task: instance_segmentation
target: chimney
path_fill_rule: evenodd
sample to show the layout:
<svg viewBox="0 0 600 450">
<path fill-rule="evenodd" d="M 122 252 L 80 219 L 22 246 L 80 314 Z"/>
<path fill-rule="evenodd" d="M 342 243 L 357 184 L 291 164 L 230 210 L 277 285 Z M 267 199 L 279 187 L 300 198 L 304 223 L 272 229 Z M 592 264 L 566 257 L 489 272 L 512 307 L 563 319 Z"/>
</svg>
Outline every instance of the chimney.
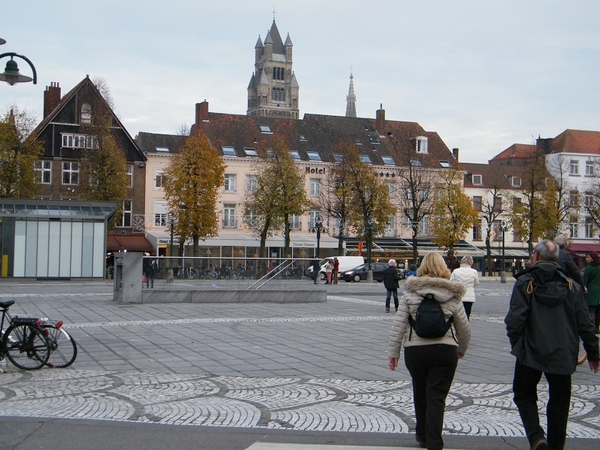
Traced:
<svg viewBox="0 0 600 450">
<path fill-rule="evenodd" d="M 46 90 L 44 92 L 44 111 L 43 113 L 45 118 L 57 107 L 60 102 L 61 98 L 61 89 L 58 82 L 51 82 L 50 86 L 46 86 Z"/>
<path fill-rule="evenodd" d="M 452 151 L 453 155 L 457 162 L 459 159 L 459 148 L 453 148 Z"/>
<path fill-rule="evenodd" d="M 202 121 L 208 121 L 209 117 L 208 115 L 209 109 L 209 105 L 205 98 L 204 102 L 198 103 L 196 105 L 196 112 L 195 123 L 196 125 L 200 125 Z"/>
<path fill-rule="evenodd" d="M 376 112 L 376 129 L 378 132 L 380 136 L 386 135 L 385 134 L 386 125 L 385 116 L 385 110 L 382 108 L 382 104 L 380 104 L 380 108 Z"/>
</svg>

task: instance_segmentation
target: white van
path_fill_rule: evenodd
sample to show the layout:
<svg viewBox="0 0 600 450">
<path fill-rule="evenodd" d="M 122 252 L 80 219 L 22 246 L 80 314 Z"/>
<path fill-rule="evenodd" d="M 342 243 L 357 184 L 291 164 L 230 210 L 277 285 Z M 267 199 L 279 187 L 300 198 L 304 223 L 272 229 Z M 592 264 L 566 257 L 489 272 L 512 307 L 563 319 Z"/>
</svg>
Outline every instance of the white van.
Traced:
<svg viewBox="0 0 600 450">
<path fill-rule="evenodd" d="M 324 267 L 327 260 L 332 260 L 337 257 L 339 264 L 339 273 L 352 269 L 364 263 L 364 258 L 361 256 L 332 256 L 321 260 L 319 263 L 320 269 L 320 275 L 319 279 L 323 280 L 326 278 L 325 271 Z M 313 269 L 311 264 L 305 272 L 305 275 L 312 279 Z"/>
</svg>

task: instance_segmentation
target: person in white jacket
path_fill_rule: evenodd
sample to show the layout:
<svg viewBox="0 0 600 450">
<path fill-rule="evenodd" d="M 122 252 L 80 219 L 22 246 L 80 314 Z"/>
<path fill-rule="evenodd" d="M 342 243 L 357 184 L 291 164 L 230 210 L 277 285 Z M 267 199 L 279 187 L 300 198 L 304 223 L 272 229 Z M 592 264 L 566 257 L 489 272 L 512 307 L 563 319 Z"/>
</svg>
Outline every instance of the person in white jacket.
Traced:
<svg viewBox="0 0 600 450">
<path fill-rule="evenodd" d="M 466 292 L 462 300 L 466 312 L 467 318 L 470 318 L 472 307 L 476 300 L 474 287 L 479 284 L 479 278 L 477 270 L 472 268 L 473 260 L 471 256 L 467 255 L 461 258 L 460 263 L 460 267 L 454 270 L 451 275 L 450 280 L 462 283 L 466 288 Z"/>
<path fill-rule="evenodd" d="M 424 258 L 417 272 L 417 276 L 408 278 L 405 285 L 405 290 L 393 323 L 388 346 L 388 363 L 391 370 L 396 370 L 402 347 L 404 347 L 405 364 L 412 378 L 414 404 L 416 420 L 416 439 L 420 446 L 432 450 L 441 450 L 443 446 L 442 432 L 446 398 L 449 392 L 459 360 L 466 354 L 471 334 L 471 329 L 461 300 L 466 290 L 462 284 L 449 280 L 451 273 L 441 255 L 429 252 Z M 452 325 L 445 336 L 438 338 L 420 338 L 409 325 L 409 316 L 415 318 L 417 309 L 423 298 L 429 292 L 440 302 L 445 318 L 453 318 Z"/>
</svg>

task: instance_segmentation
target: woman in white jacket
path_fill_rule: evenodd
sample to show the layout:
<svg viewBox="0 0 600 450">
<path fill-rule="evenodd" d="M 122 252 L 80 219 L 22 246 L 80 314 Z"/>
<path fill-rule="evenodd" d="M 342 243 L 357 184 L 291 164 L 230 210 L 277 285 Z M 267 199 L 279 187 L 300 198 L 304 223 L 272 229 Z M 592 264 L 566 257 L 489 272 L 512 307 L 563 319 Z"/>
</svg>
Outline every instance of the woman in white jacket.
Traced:
<svg viewBox="0 0 600 450">
<path fill-rule="evenodd" d="M 390 370 L 396 370 L 403 345 L 405 364 L 412 378 L 414 404 L 416 420 L 416 438 L 420 446 L 432 450 L 441 450 L 443 446 L 442 432 L 445 402 L 451 386 L 459 359 L 463 357 L 467 350 L 471 335 L 470 326 L 461 299 L 465 293 L 465 288 L 462 284 L 449 281 L 450 273 L 441 254 L 429 253 L 424 258 L 417 272 L 417 277 L 407 278 L 404 294 L 400 301 L 389 339 L 388 357 Z M 433 294 L 436 300 L 441 303 L 442 311 L 447 319 L 453 318 L 453 323 L 445 336 L 438 338 L 420 338 L 409 325 L 409 316 L 415 318 L 417 309 L 423 298 L 428 293 Z"/>
<path fill-rule="evenodd" d="M 450 280 L 462 283 L 466 288 L 466 292 L 462 300 L 466 311 L 467 318 L 470 318 L 470 316 L 473 304 L 476 301 L 474 287 L 479 284 L 478 271 L 472 268 L 473 260 L 471 256 L 467 255 L 461 258 L 460 267 L 454 270 L 451 275 Z"/>
</svg>

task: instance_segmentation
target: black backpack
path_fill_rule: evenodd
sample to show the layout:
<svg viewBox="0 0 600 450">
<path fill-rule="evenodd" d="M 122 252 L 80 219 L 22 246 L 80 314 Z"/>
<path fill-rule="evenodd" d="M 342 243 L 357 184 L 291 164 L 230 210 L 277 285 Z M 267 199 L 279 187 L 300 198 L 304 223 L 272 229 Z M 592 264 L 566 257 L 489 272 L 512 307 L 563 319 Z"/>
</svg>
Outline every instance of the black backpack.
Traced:
<svg viewBox="0 0 600 450">
<path fill-rule="evenodd" d="M 439 338 L 444 336 L 450 328 L 454 318 L 446 320 L 440 303 L 435 298 L 433 294 L 427 293 L 423 298 L 417 309 L 415 320 L 409 315 L 409 322 L 412 328 L 419 337 L 426 338 Z"/>
</svg>

